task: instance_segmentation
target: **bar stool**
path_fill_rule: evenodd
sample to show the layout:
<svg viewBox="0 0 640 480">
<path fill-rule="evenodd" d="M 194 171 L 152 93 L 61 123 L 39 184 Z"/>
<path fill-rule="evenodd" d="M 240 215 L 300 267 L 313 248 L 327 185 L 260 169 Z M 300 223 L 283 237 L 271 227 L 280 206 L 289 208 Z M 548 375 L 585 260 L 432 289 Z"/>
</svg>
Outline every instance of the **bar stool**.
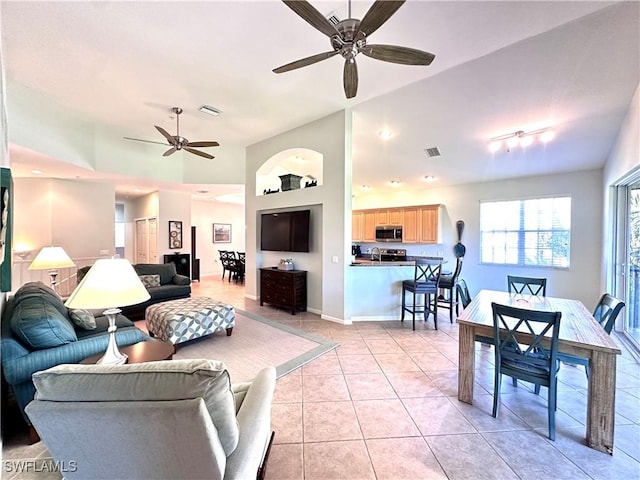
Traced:
<svg viewBox="0 0 640 480">
<path fill-rule="evenodd" d="M 459 312 L 458 304 L 460 299 L 457 288 L 459 276 L 461 272 L 463 263 L 463 257 L 456 257 L 456 266 L 455 271 L 451 274 L 442 275 L 440 281 L 439 288 L 448 291 L 444 298 L 437 297 L 440 307 L 449 309 L 450 313 L 450 322 L 453 323 L 453 319 L 454 299 L 455 301 L 455 311 L 457 316 Z"/>
<path fill-rule="evenodd" d="M 410 280 L 404 280 L 402 284 L 402 308 L 401 321 L 404 321 L 405 311 L 412 313 L 413 330 L 415 331 L 415 317 L 416 313 L 422 313 L 426 322 L 429 313 L 433 313 L 434 319 L 434 326 L 437 331 L 437 298 L 441 272 L 441 262 L 435 263 L 434 259 L 418 258 L 415 261 L 414 279 Z M 413 300 L 410 306 L 406 306 L 406 293 L 410 291 L 413 295 Z M 416 305 L 416 295 L 424 295 L 423 305 Z M 434 295 L 434 302 L 431 301 L 431 295 Z M 433 304 L 433 309 L 430 308 Z"/>
</svg>

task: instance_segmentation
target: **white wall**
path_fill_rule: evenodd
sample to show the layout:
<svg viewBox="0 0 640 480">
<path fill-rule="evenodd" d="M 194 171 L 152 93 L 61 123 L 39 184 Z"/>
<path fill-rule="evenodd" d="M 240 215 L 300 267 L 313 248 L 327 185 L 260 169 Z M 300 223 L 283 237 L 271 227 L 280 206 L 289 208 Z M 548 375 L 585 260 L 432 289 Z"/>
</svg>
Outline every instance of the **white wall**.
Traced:
<svg viewBox="0 0 640 480">
<path fill-rule="evenodd" d="M 548 277 L 547 295 L 579 299 L 591 309 L 601 294 L 600 282 L 602 211 L 602 170 L 593 170 L 556 175 L 523 178 L 492 182 L 426 189 L 416 198 L 401 198 L 405 205 L 418 204 L 443 204 L 443 243 L 440 247 L 427 246 L 431 254 L 434 248 L 442 249 L 452 267 L 455 261 L 452 249 L 457 240 L 455 222 L 460 219 L 466 222 L 462 242 L 467 248 L 461 277 L 467 281 L 472 295 L 483 289 L 506 290 L 506 274 Z M 483 265 L 479 264 L 479 207 L 481 201 L 556 195 L 572 195 L 571 267 L 567 270 L 547 268 L 518 268 L 503 266 Z M 377 198 L 371 195 L 365 207 L 361 201 L 356 208 L 371 208 L 403 205 L 398 198 L 391 197 Z"/>
<path fill-rule="evenodd" d="M 218 250 L 228 250 L 246 252 L 245 241 L 245 210 L 244 205 L 239 205 L 214 201 L 192 200 L 191 205 L 191 225 L 196 226 L 196 240 L 197 258 L 200 258 L 200 265 L 201 277 L 209 275 L 221 275 L 222 271 Z M 231 224 L 231 243 L 213 243 L 213 223 Z"/>
<path fill-rule="evenodd" d="M 352 115 L 350 111 L 342 111 L 247 147 L 246 162 L 246 194 L 247 254 L 246 295 L 251 298 L 258 298 L 258 285 L 257 268 L 274 264 L 272 258 L 263 258 L 263 253 L 258 249 L 259 227 L 258 216 L 262 211 L 295 207 L 322 206 L 321 222 L 313 225 L 321 229 L 321 242 L 317 251 L 306 254 L 286 255 L 293 258 L 297 269 L 307 270 L 308 298 L 308 309 L 322 314 L 323 318 L 340 322 L 344 321 L 346 301 L 350 296 L 346 289 L 345 279 L 347 266 L 350 262 L 351 212 L 351 148 Z M 256 173 L 262 164 L 278 153 L 292 148 L 307 148 L 322 154 L 324 165 L 324 184 L 313 188 L 281 192 L 276 194 L 256 196 Z"/>
</svg>

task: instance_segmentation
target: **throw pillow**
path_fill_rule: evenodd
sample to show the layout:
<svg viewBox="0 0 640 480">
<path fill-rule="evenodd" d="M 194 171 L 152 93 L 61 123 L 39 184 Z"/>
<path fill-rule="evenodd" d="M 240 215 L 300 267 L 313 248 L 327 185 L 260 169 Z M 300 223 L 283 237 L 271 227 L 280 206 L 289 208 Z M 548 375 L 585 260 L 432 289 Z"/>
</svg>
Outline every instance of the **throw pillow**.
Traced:
<svg viewBox="0 0 640 480">
<path fill-rule="evenodd" d="M 72 322 L 42 297 L 31 297 L 20 302 L 12 312 L 11 329 L 17 337 L 33 350 L 37 350 L 56 347 L 77 341 L 77 337 Z"/>
<path fill-rule="evenodd" d="M 73 323 L 80 328 L 87 330 L 93 330 L 97 328 L 96 320 L 94 316 L 90 311 L 82 309 L 69 309 L 69 316 Z"/>
<path fill-rule="evenodd" d="M 140 275 L 139 277 L 143 284 L 146 288 L 156 287 L 160 286 L 160 275 L 158 274 L 148 274 L 146 275 Z"/>
</svg>

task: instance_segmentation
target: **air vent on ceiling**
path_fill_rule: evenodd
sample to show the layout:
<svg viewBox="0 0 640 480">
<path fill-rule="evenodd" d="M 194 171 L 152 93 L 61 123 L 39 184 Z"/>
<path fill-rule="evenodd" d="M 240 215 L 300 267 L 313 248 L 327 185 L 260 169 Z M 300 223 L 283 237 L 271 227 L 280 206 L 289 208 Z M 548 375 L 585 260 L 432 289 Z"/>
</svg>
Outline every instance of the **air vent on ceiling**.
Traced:
<svg viewBox="0 0 640 480">
<path fill-rule="evenodd" d="M 424 150 L 428 157 L 433 158 L 431 157 L 436 157 L 441 155 L 439 149 L 436 147 L 433 147 L 429 148 L 425 148 Z"/>
<path fill-rule="evenodd" d="M 336 25 L 340 22 L 340 20 L 335 11 L 331 11 L 326 17 L 329 22 L 335 26 Z"/>
</svg>

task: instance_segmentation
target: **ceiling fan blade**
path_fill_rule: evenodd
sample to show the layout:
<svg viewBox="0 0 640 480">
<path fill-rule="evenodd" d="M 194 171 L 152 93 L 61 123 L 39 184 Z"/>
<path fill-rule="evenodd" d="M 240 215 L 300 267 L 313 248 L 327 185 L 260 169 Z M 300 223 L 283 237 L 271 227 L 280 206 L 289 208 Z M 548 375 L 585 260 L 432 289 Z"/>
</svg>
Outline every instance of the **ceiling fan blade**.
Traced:
<svg viewBox="0 0 640 480">
<path fill-rule="evenodd" d="M 305 0 L 283 0 L 283 2 L 299 16 L 309 23 L 312 26 L 329 37 L 339 34 L 333 25 L 317 10 Z"/>
<path fill-rule="evenodd" d="M 190 147 L 216 147 L 220 144 L 216 141 L 200 141 L 198 142 L 189 142 L 188 145 Z"/>
<path fill-rule="evenodd" d="M 272 71 L 277 74 L 286 72 L 306 66 L 313 64 L 331 57 L 340 52 L 335 50 L 330 52 L 325 52 L 301 59 L 279 67 Z"/>
<path fill-rule="evenodd" d="M 376 44 L 372 45 L 367 45 L 359 51 L 367 56 L 375 59 L 393 63 L 408 65 L 430 65 L 435 58 L 434 54 L 411 48 L 398 46 Z"/>
<path fill-rule="evenodd" d="M 352 98 L 356 96 L 357 92 L 358 82 L 358 78 L 357 65 L 354 59 L 347 59 L 345 62 L 343 74 L 343 82 L 346 98 Z"/>
<path fill-rule="evenodd" d="M 364 33 L 367 37 L 375 31 L 393 15 L 405 2 L 405 0 L 397 1 L 377 0 L 370 8 L 365 15 L 362 20 L 359 27 L 359 32 Z"/>
<path fill-rule="evenodd" d="M 172 147 L 163 154 L 164 157 L 169 156 L 177 151 L 177 149 L 176 147 Z"/>
<path fill-rule="evenodd" d="M 209 159 L 213 159 L 215 157 L 204 152 L 199 151 L 189 147 L 184 147 L 184 151 L 185 150 L 193 154 Z"/>
<path fill-rule="evenodd" d="M 149 143 L 164 145 L 168 145 L 167 143 L 163 142 L 152 141 L 140 139 L 129 137 L 123 137 L 124 139 L 142 142 Z"/>
<path fill-rule="evenodd" d="M 167 132 L 166 130 L 161 127 L 157 126 L 154 127 L 166 138 L 169 143 L 170 144 L 175 146 L 176 145 L 176 141 L 174 137 Z"/>
</svg>

